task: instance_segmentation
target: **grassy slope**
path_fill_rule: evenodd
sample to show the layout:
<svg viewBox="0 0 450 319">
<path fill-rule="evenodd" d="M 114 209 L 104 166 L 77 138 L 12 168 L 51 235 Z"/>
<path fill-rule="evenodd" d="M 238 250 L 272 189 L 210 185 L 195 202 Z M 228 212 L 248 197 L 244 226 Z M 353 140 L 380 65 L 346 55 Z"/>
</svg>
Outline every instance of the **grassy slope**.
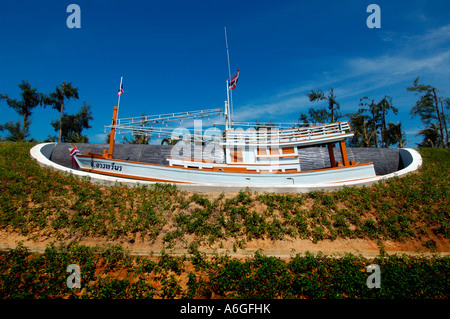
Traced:
<svg viewBox="0 0 450 319">
<path fill-rule="evenodd" d="M 159 258 L 131 257 L 119 245 L 91 248 L 74 243 L 62 247 L 49 246 L 43 254 L 31 254 L 22 244 L 12 251 L 0 255 L 0 298 L 56 297 L 109 298 L 219 298 L 227 297 L 258 298 L 448 298 L 450 286 L 450 258 L 436 256 L 432 258 L 381 255 L 374 260 L 348 255 L 340 259 L 309 255 L 297 256 L 288 262 L 258 253 L 252 258 L 243 260 L 222 256 L 207 258 L 197 249 L 203 243 L 233 240 L 240 245 L 253 238 L 266 238 L 299 237 L 319 241 L 325 238 L 347 237 L 404 240 L 410 238 L 420 238 L 432 248 L 432 237 L 448 238 L 449 150 L 421 150 L 425 162 L 419 173 L 365 189 L 345 189 L 339 192 L 286 195 L 240 193 L 229 198 L 222 196 L 212 197 L 181 192 L 170 186 L 134 189 L 123 187 L 102 188 L 37 166 L 29 157 L 30 144 L 0 144 L 0 226 L 4 231 L 19 232 L 30 237 L 49 236 L 55 239 L 71 239 L 79 235 L 105 237 L 126 240 L 163 237 L 168 246 L 188 237 L 189 256 L 175 257 L 164 254 Z M 69 289 L 65 286 L 66 268 L 69 263 L 80 264 L 82 271 L 82 289 Z M 380 265 L 382 272 L 382 289 L 367 289 L 365 268 L 372 263 Z"/>
<path fill-rule="evenodd" d="M 101 187 L 38 166 L 29 156 L 30 144 L 1 143 L 0 148 L 0 228 L 20 233 L 31 238 L 46 236 L 56 239 L 70 239 L 76 236 L 106 238 L 131 241 L 142 240 L 152 241 L 159 237 L 169 246 L 186 238 L 202 243 L 218 243 L 231 240 L 243 248 L 247 240 L 255 238 L 266 238 L 274 240 L 286 238 L 304 238 L 317 242 L 324 239 L 349 238 L 360 238 L 402 240 L 413 238 L 423 240 L 424 244 L 432 249 L 435 237 L 450 238 L 449 211 L 449 182 L 450 150 L 430 149 L 420 150 L 425 161 L 419 172 L 400 179 L 396 178 L 369 188 L 347 188 L 332 193 L 316 192 L 308 194 L 260 194 L 241 192 L 231 197 L 222 195 L 213 197 L 178 191 L 174 186 L 158 185 L 154 187 L 132 188 L 118 186 L 109 188 Z"/>
</svg>

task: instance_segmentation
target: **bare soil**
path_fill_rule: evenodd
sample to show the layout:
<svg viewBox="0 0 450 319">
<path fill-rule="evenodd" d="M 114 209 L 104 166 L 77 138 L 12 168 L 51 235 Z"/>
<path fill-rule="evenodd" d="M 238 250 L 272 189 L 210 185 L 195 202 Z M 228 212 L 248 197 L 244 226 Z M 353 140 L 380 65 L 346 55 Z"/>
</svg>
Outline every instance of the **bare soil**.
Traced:
<svg viewBox="0 0 450 319">
<path fill-rule="evenodd" d="M 446 256 L 450 255 L 450 240 L 434 236 L 433 240 L 436 244 L 436 249 L 430 250 L 423 245 L 424 240 L 410 239 L 402 242 L 389 240 L 382 241 L 367 239 L 358 239 L 338 238 L 334 240 L 325 239 L 316 243 L 309 239 L 287 238 L 283 240 L 255 239 L 245 242 L 243 249 L 236 247 L 234 240 L 216 242 L 211 245 L 203 242 L 199 246 L 199 250 L 207 254 L 222 253 L 236 257 L 252 257 L 257 250 L 261 250 L 265 255 L 283 258 L 289 258 L 308 252 L 315 254 L 320 253 L 338 257 L 349 253 L 369 258 L 379 256 L 381 249 L 388 254 L 428 255 L 435 254 Z M 19 234 L 0 230 L 0 250 L 14 249 L 20 241 L 33 252 L 43 252 L 48 245 L 52 243 L 58 244 L 63 243 L 68 244 L 71 240 L 87 246 L 120 245 L 128 250 L 131 255 L 159 255 L 163 249 L 168 253 L 177 255 L 188 254 L 188 245 L 195 241 L 195 237 L 185 236 L 183 241 L 179 241 L 169 249 L 162 241 L 162 234 L 153 242 L 145 240 L 136 240 L 132 242 L 99 238 L 76 237 L 62 241 L 57 240 L 49 236 L 36 236 L 32 239 Z"/>
</svg>

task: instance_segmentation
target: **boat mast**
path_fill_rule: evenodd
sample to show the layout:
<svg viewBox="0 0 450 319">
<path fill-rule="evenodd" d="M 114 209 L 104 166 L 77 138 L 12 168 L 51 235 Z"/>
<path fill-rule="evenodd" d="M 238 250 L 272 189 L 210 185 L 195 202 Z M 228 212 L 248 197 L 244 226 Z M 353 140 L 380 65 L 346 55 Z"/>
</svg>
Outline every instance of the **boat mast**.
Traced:
<svg viewBox="0 0 450 319">
<path fill-rule="evenodd" d="M 114 107 L 112 122 L 110 134 L 109 148 L 107 153 L 106 150 L 103 151 L 103 155 L 105 158 L 112 159 L 114 155 L 115 135 L 116 131 L 116 127 L 117 121 L 120 102 L 120 98 L 124 91 L 123 90 L 123 77 L 121 77 L 120 84 L 118 92 L 118 101 L 117 106 Z"/>
<path fill-rule="evenodd" d="M 231 79 L 230 61 L 229 56 L 229 52 L 227 38 L 226 25 L 224 28 L 225 34 L 225 38 L 227 54 L 228 69 L 229 77 L 226 82 L 227 88 L 227 99 L 226 112 L 225 110 L 226 116 L 226 129 L 229 129 L 230 124 L 230 120 L 231 118 L 231 123 L 233 122 L 232 115 L 232 92 L 230 92 L 229 86 L 229 82 Z"/>
<path fill-rule="evenodd" d="M 118 110 L 118 106 L 114 106 L 114 108 L 112 122 L 110 134 L 109 148 L 107 153 L 105 149 L 103 152 L 104 159 L 105 158 L 112 159 L 114 154 L 115 137 L 116 129 L 117 118 Z"/>
</svg>

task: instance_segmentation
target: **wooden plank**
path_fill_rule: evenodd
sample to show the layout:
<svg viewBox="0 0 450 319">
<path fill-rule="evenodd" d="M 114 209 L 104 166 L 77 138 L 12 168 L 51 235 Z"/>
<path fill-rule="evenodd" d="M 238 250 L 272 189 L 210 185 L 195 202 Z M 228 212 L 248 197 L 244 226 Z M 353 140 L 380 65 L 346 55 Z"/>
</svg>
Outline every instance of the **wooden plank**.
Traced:
<svg viewBox="0 0 450 319">
<path fill-rule="evenodd" d="M 341 152 L 342 159 L 344 166 L 349 166 L 350 164 L 348 159 L 347 148 L 346 150 L 345 140 L 343 140 L 339 142 L 339 144 Z"/>
<path fill-rule="evenodd" d="M 267 155 L 267 150 L 264 148 L 257 148 L 257 155 Z"/>
<path fill-rule="evenodd" d="M 231 162 L 236 163 L 241 163 L 243 162 L 243 158 L 242 149 L 237 149 L 237 151 L 231 150 L 230 151 Z"/>
<path fill-rule="evenodd" d="M 295 150 L 294 147 L 285 147 L 283 148 L 282 149 L 282 153 L 285 154 L 295 154 Z"/>
<path fill-rule="evenodd" d="M 334 154 L 334 149 L 333 151 L 334 146 L 334 143 L 330 143 L 328 144 L 327 145 L 327 146 L 329 154 L 330 159 L 331 167 L 336 167 L 336 162 Z"/>
</svg>

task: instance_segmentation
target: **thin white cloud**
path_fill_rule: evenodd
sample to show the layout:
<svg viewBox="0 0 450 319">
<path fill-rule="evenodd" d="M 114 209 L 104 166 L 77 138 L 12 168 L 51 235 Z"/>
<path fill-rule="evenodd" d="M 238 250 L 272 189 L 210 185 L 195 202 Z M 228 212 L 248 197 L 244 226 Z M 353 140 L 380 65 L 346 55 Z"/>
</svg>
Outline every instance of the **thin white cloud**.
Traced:
<svg viewBox="0 0 450 319">
<path fill-rule="evenodd" d="M 258 101 L 248 103 L 235 110 L 235 118 L 246 121 L 253 121 L 260 118 L 281 118 L 292 113 L 292 121 L 296 121 L 300 112 L 306 112 L 308 108 L 313 106 L 306 96 L 312 89 L 322 88 L 326 92 L 331 85 L 335 88 L 335 94 L 342 100 L 353 98 L 358 99 L 368 92 L 383 88 L 388 88 L 402 83 L 411 82 L 415 77 L 427 75 L 430 79 L 447 79 L 450 72 L 450 48 L 445 45 L 450 42 L 450 24 L 436 29 L 430 30 L 420 35 L 410 37 L 404 36 L 399 41 L 401 42 L 395 54 L 387 54 L 375 57 L 352 57 L 342 62 L 342 68 L 324 80 L 314 81 L 309 81 L 276 93 L 266 101 L 262 102 Z M 395 36 L 392 32 L 389 36 Z"/>
<path fill-rule="evenodd" d="M 384 56 L 373 58 L 354 58 L 348 61 L 349 71 L 353 73 L 356 76 L 361 76 L 369 74 L 378 76 L 381 74 L 391 76 L 389 77 L 416 74 L 423 71 L 428 71 L 440 73 L 448 73 L 450 69 L 450 50 L 431 56 L 417 58 L 402 56 Z"/>
<path fill-rule="evenodd" d="M 434 29 L 430 30 L 421 35 L 412 36 L 407 39 L 409 43 L 413 48 L 415 50 L 424 49 L 422 48 L 434 49 L 440 46 L 445 45 L 449 46 L 450 42 L 450 24 Z"/>
<path fill-rule="evenodd" d="M 93 143 L 104 143 L 106 140 L 107 134 L 105 133 L 99 133 L 101 134 L 96 134 L 91 137 L 90 138 L 90 142 Z"/>
<path fill-rule="evenodd" d="M 448 73 L 450 65 L 450 25 L 446 25 L 435 29 L 430 30 L 420 35 L 399 37 L 397 40 L 399 49 L 395 55 L 385 55 L 373 58 L 367 58 L 357 57 L 350 59 L 347 63 L 351 70 L 356 76 L 368 74 L 375 74 L 386 73 L 392 76 L 398 76 L 425 71 L 432 72 Z M 387 35 L 391 36 L 394 34 L 387 31 Z"/>
</svg>

